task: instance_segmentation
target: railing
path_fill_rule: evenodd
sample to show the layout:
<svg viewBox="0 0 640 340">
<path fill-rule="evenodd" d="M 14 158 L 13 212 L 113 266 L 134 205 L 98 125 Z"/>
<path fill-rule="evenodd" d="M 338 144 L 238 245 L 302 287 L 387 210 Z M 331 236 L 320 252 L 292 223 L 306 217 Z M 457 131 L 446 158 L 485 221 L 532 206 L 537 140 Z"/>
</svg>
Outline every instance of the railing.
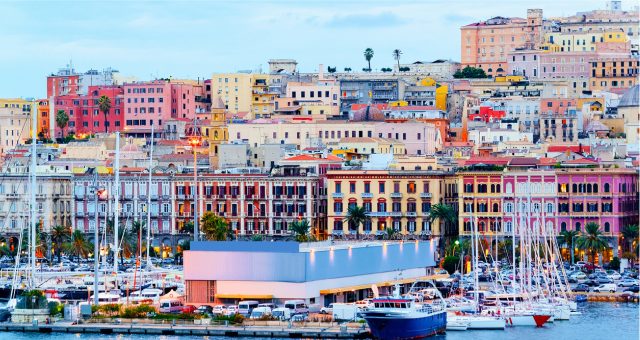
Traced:
<svg viewBox="0 0 640 340">
<path fill-rule="evenodd" d="M 428 192 L 422 192 L 420 195 L 421 198 L 432 198 L 432 194 Z"/>
<path fill-rule="evenodd" d="M 363 198 L 372 198 L 373 196 L 373 194 L 371 193 L 362 193 L 361 196 Z"/>
<path fill-rule="evenodd" d="M 343 198 L 344 196 L 344 194 L 342 193 L 332 193 L 332 197 L 335 198 Z"/>
<path fill-rule="evenodd" d="M 416 217 L 417 215 L 417 213 L 415 212 L 407 212 L 406 215 L 408 217 Z"/>
<path fill-rule="evenodd" d="M 402 198 L 403 194 L 399 192 L 394 192 L 390 194 L 391 198 Z"/>
</svg>

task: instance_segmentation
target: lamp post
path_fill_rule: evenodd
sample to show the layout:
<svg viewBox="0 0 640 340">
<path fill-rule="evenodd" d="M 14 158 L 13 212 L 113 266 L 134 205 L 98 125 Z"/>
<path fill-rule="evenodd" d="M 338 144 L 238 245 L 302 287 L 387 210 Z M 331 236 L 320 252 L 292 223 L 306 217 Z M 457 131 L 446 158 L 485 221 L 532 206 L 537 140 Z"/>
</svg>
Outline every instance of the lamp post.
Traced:
<svg viewBox="0 0 640 340">
<path fill-rule="evenodd" d="M 194 182 L 194 193 L 193 191 L 194 199 L 194 241 L 199 241 L 199 234 L 198 211 L 198 193 L 197 170 L 197 154 L 196 147 L 201 145 L 201 138 L 196 135 L 188 139 L 188 141 L 192 148 L 194 159 L 194 164 L 193 168 L 194 176 L 193 180 Z"/>
<path fill-rule="evenodd" d="M 574 263 L 574 252 L 575 254 L 574 241 L 575 235 L 572 235 L 571 242 L 571 265 L 575 264 Z"/>
</svg>

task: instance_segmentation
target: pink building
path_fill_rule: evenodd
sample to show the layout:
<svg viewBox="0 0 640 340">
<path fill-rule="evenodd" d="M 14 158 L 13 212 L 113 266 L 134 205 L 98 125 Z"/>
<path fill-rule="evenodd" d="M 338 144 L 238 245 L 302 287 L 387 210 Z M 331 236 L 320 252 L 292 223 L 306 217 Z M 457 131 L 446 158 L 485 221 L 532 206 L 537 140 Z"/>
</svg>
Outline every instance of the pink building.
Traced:
<svg viewBox="0 0 640 340">
<path fill-rule="evenodd" d="M 383 122 L 375 124 L 375 129 L 373 135 L 381 138 L 394 139 L 405 145 L 406 153 L 410 155 L 433 155 L 436 151 L 441 149 L 442 143 L 442 138 L 434 124 L 418 122 L 410 122 L 408 121 L 395 123 L 391 122 Z"/>
<path fill-rule="evenodd" d="M 561 115 L 565 114 L 569 108 L 576 108 L 577 104 L 576 99 L 556 98 L 541 98 L 540 101 L 540 112 L 545 113 L 550 112 Z"/>
<path fill-rule="evenodd" d="M 162 131 L 163 123 L 172 118 L 179 118 L 194 119 L 196 114 L 195 97 L 195 93 L 193 85 L 180 83 L 173 83 L 163 80 L 154 80 L 156 81 L 144 82 L 128 83 L 124 85 L 125 132 L 129 135 L 139 136 L 150 134 L 152 124 L 157 132 Z"/>
</svg>

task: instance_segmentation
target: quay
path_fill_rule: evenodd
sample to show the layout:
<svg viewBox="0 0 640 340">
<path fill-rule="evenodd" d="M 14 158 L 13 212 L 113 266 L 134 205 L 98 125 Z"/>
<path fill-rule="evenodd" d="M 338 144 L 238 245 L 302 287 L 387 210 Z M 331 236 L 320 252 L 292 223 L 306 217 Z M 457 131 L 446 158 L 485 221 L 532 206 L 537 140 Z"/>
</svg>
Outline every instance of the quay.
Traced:
<svg viewBox="0 0 640 340">
<path fill-rule="evenodd" d="M 586 295 L 589 302 L 640 302 L 640 294 L 617 293 L 599 292 L 570 292 L 569 294 L 573 296 L 580 295 Z"/>
<path fill-rule="evenodd" d="M 74 324 L 67 322 L 48 325 L 37 325 L 12 323 L 0 324 L 0 332 L 66 333 L 81 334 L 138 334 L 161 335 L 184 335 L 226 337 L 249 337 L 272 338 L 316 338 L 339 339 L 368 339 L 372 338 L 370 333 L 366 327 L 360 327 L 356 329 L 348 327 L 334 327 L 330 328 L 312 327 L 299 327 L 293 328 L 266 326 L 210 326 L 188 325 L 156 324 Z"/>
</svg>

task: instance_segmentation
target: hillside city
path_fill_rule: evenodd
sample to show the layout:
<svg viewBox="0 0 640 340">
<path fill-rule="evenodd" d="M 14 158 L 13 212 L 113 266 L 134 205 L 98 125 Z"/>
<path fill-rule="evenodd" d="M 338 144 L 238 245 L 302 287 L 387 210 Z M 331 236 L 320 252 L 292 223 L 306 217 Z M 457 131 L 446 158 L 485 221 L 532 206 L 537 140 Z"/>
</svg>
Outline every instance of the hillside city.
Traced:
<svg viewBox="0 0 640 340">
<path fill-rule="evenodd" d="M 528 9 L 519 16 L 486 18 L 460 27 L 459 60 L 405 60 L 401 46 L 391 52 L 371 46 L 362 52 L 362 64 L 345 67 L 320 64 L 314 73 L 299 72 L 297 65 L 305 60 L 269 59 L 267 70 L 235 70 L 196 79 L 143 79 L 119 73 L 117 66 L 78 71 L 71 63 L 46 76 L 46 98 L 0 98 L 0 253 L 9 256 L 18 252 L 21 231 L 29 228 L 31 155 L 36 150 L 36 205 L 41 257 L 51 259 L 63 250 L 57 243 L 70 227 L 72 242 L 93 242 L 96 225 L 101 235 L 118 223 L 125 234 L 150 226 L 150 252 L 164 259 L 179 257 L 192 240 L 321 241 L 425 240 L 434 244 L 436 262 L 455 238 L 466 239 L 475 232 L 491 246 L 514 236 L 514 224 L 527 223 L 566 236 L 561 255 L 582 259 L 586 256 L 599 265 L 618 259 L 638 260 L 628 241 L 639 222 L 638 170 L 640 166 L 639 51 L 639 8 L 623 10 L 620 1 L 609 1 L 606 9 L 580 11 L 564 17 L 545 17 L 543 9 Z M 574 247 L 571 238 L 590 233 L 607 240 L 603 248 Z M 67 252 L 86 258 L 92 249 L 80 244 Z M 380 55 L 394 57 L 394 65 L 377 64 Z"/>
</svg>

